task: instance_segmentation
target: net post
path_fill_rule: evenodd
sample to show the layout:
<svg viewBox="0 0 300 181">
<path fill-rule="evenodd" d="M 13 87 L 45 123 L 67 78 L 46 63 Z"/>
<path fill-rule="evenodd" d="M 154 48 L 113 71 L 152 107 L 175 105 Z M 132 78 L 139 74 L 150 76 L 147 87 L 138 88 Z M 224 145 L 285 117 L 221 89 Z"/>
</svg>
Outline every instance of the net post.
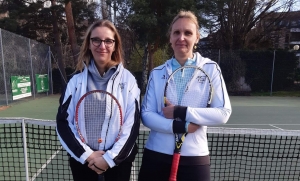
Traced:
<svg viewBox="0 0 300 181">
<path fill-rule="evenodd" d="M 27 148 L 27 144 L 26 133 L 26 129 L 25 124 L 26 124 L 24 119 L 22 119 L 22 129 L 23 145 L 24 155 L 25 169 L 26 177 L 26 181 L 29 181 L 29 174 L 28 163 Z"/>
</svg>

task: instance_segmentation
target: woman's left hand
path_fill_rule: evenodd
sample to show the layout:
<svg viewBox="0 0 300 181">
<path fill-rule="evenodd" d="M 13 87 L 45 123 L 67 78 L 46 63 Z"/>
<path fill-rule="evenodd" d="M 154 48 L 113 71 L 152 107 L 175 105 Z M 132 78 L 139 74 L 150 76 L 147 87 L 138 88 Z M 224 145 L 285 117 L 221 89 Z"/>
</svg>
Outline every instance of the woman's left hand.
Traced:
<svg viewBox="0 0 300 181">
<path fill-rule="evenodd" d="M 88 167 L 95 171 L 97 174 L 101 174 L 106 171 L 109 167 L 109 166 L 103 157 L 101 156 L 102 157 L 97 157 L 93 159 L 89 162 Z"/>
</svg>

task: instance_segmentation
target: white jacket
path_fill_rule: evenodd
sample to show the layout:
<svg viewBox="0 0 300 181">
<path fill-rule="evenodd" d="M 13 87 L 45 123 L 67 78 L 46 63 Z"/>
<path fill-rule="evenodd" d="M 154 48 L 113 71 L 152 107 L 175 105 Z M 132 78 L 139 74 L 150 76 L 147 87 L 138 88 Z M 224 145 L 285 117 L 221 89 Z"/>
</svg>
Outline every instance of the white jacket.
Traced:
<svg viewBox="0 0 300 181">
<path fill-rule="evenodd" d="M 231 114 L 231 106 L 229 98 L 220 68 L 217 63 L 207 58 L 202 57 L 199 53 L 195 53 L 197 66 L 205 70 L 211 79 L 214 91 L 210 108 L 200 108 L 188 107 L 187 109 L 185 121 L 194 123 L 201 126 L 196 132 L 187 134 L 181 149 L 181 156 L 204 156 L 209 155 L 209 152 L 206 133 L 207 129 L 207 126 L 213 126 L 223 124 L 227 122 Z M 146 143 L 146 148 L 150 150 L 166 154 L 173 155 L 175 144 L 175 140 L 172 127 L 173 123 L 173 119 L 168 119 L 163 116 L 162 108 L 164 107 L 164 103 L 163 99 L 164 95 L 164 89 L 166 82 L 172 71 L 171 59 L 166 61 L 166 63 L 153 69 L 150 75 L 146 92 L 143 100 L 141 114 L 143 124 L 151 130 L 149 137 Z M 196 99 L 202 95 L 191 95 Z M 207 79 L 205 83 L 208 83 Z M 184 94 L 188 94 L 188 92 Z"/>
<path fill-rule="evenodd" d="M 107 150 L 103 157 L 108 163 L 110 167 L 117 165 L 129 156 L 138 135 L 140 122 L 139 119 L 139 101 L 140 91 L 137 85 L 135 77 L 130 72 L 124 68 L 122 64 L 119 64 L 117 69 L 108 82 L 106 91 L 112 93 L 118 100 L 122 107 L 123 121 L 122 131 L 119 139 L 110 150 Z M 68 84 L 65 92 L 63 95 L 63 100 L 60 104 L 62 105 L 68 98 L 72 94 L 72 98 L 67 111 L 68 115 L 67 120 L 57 120 L 57 131 L 59 139 L 62 145 L 72 157 L 83 164 L 86 160 L 93 152 L 91 148 L 82 142 L 77 131 L 75 123 L 75 108 L 78 101 L 86 92 L 87 88 L 87 83 L 88 69 L 86 68 L 80 73 L 73 76 Z M 110 127 L 114 124 L 114 128 L 108 130 L 114 135 L 118 135 L 119 128 L 115 126 L 120 124 L 111 121 L 117 121 L 111 118 Z M 87 141 L 85 129 L 85 122 L 79 120 L 79 128 L 85 140 Z M 115 138 L 111 137 L 107 137 L 107 140 L 101 144 L 106 144 L 105 148 L 109 148 L 114 142 Z M 104 120 L 103 127 L 107 127 L 108 123 L 108 120 Z M 98 148 L 102 148 L 105 146 L 101 145 Z M 106 130 L 102 130 L 104 133 Z"/>
</svg>

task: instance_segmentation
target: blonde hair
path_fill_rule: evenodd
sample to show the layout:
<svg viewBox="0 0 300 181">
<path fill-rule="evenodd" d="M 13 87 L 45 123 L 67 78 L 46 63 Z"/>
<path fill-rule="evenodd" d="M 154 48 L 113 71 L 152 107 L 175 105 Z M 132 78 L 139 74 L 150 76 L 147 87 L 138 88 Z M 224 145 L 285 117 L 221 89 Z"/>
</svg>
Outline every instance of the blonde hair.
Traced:
<svg viewBox="0 0 300 181">
<path fill-rule="evenodd" d="M 91 33 L 95 28 L 100 27 L 106 27 L 110 29 L 114 34 L 115 46 L 115 50 L 112 54 L 111 56 L 111 60 L 107 65 L 107 69 L 112 66 L 116 65 L 122 62 L 123 62 L 123 52 L 121 39 L 119 34 L 115 26 L 108 20 L 99 20 L 90 25 L 90 26 L 87 30 L 83 43 L 81 47 L 78 59 L 78 62 L 76 66 L 76 71 L 82 71 L 84 67 L 84 63 L 88 66 L 90 62 L 90 60 L 93 56 L 91 50 L 89 49 L 90 43 L 90 39 Z"/>
<path fill-rule="evenodd" d="M 196 32 L 198 37 L 200 37 L 200 35 L 199 31 L 200 27 L 198 21 L 198 20 L 194 13 L 190 11 L 187 11 L 181 10 L 174 18 L 170 26 L 168 31 L 167 35 L 169 38 L 172 30 L 173 23 L 174 24 L 178 19 L 182 18 L 186 18 L 192 21 L 196 26 Z"/>
</svg>

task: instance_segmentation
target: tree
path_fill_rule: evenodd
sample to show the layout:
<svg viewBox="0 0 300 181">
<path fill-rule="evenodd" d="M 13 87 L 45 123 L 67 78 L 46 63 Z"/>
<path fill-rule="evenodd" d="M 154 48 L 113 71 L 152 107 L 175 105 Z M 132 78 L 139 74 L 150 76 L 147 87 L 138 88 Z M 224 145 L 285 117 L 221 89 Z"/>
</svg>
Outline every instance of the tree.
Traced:
<svg viewBox="0 0 300 181">
<path fill-rule="evenodd" d="M 75 31 L 74 21 L 73 18 L 72 5 L 70 0 L 66 0 L 65 3 L 65 9 L 67 24 L 69 40 L 69 44 L 70 42 L 73 57 L 74 65 L 76 65 L 78 56 L 79 54 L 79 50 L 76 38 Z"/>
<path fill-rule="evenodd" d="M 47 22 L 43 16 L 44 14 L 44 4 L 45 0 L 41 0 L 35 2 L 23 0 L 14 0 L 16 1 L 3 0 L 0 5 L 0 9 L 1 9 L 0 13 L 5 13 L 6 17 L 0 19 L 0 27 L 7 30 L 20 35 L 42 42 L 44 42 L 42 37 L 43 37 L 44 32 L 49 30 L 49 25 L 52 23 Z"/>
<path fill-rule="evenodd" d="M 286 16 L 286 12 L 290 11 L 290 9 L 295 1 L 296 0 L 270 0 L 266 1 L 262 0 L 248 0 L 244 1 L 238 0 L 214 0 L 209 2 L 209 5 L 213 8 L 204 12 L 206 19 L 210 20 L 208 28 L 210 34 L 207 39 L 209 43 L 201 46 L 200 49 L 204 49 L 204 46 L 210 48 L 221 49 L 227 51 L 227 55 L 222 55 L 220 66 L 224 72 L 228 72 L 228 74 L 224 74 L 225 81 L 227 82 L 227 87 L 229 91 L 239 91 L 238 81 L 241 77 L 245 77 L 246 64 L 245 63 L 234 50 L 255 48 L 260 45 L 264 48 L 269 48 L 268 43 L 269 39 L 263 38 L 268 36 L 277 28 L 276 24 Z M 264 24 L 264 28 L 260 28 L 257 26 L 263 22 Z M 280 12 L 276 13 L 275 12 L 280 10 Z"/>
<path fill-rule="evenodd" d="M 110 15 L 109 17 L 110 12 L 107 5 L 106 0 L 101 0 L 101 7 L 102 19 L 109 19 Z"/>
<path fill-rule="evenodd" d="M 227 49 L 238 49 L 247 48 L 249 42 L 254 43 L 258 43 L 262 37 L 274 30 L 274 23 L 279 22 L 285 16 L 285 12 L 289 11 L 296 0 L 270 0 L 266 1 L 260 0 L 248 0 L 244 1 L 238 0 L 217 0 L 210 3 L 216 9 L 210 14 L 206 12 L 209 18 L 213 22 L 210 30 L 211 33 L 214 33 L 212 40 L 216 48 Z M 283 12 L 278 14 L 275 18 L 270 21 L 265 21 L 265 28 L 263 32 L 256 32 L 255 34 L 251 34 L 251 33 L 258 23 L 267 19 L 273 13 L 278 11 Z"/>
<path fill-rule="evenodd" d="M 133 14 L 129 18 L 129 25 L 134 31 L 137 36 L 140 43 L 142 45 L 148 44 L 149 60 L 149 71 L 153 70 L 153 66 L 152 55 L 158 48 L 163 46 L 168 43 L 168 39 L 167 34 L 170 24 L 172 20 L 175 16 L 181 9 L 190 10 L 196 12 L 195 6 L 195 2 L 191 0 L 180 1 L 172 0 L 167 0 L 163 1 L 155 0 L 148 1 L 144 0 L 140 1 L 141 0 L 133 0 L 132 8 Z"/>
<path fill-rule="evenodd" d="M 143 77 L 146 77 L 153 68 L 153 54 L 160 48 L 165 46 L 169 41 L 167 34 L 170 24 L 172 20 L 177 14 L 181 9 L 194 11 L 197 15 L 196 2 L 193 0 L 175 1 L 177 0 L 163 0 L 165 1 L 157 0 L 132 0 L 131 10 L 132 14 L 128 16 L 127 22 L 129 26 L 134 33 L 141 47 L 146 47 L 145 54 L 143 59 L 144 63 L 148 62 L 148 73 L 144 69 Z M 148 80 L 143 80 L 144 84 Z M 141 86 L 144 87 L 144 85 Z"/>
<path fill-rule="evenodd" d="M 132 14 L 131 8 L 132 6 L 132 1 L 130 0 L 106 0 L 106 4 L 108 7 L 108 8 L 113 10 L 113 18 L 111 17 L 113 23 L 117 26 L 127 26 L 126 23 L 127 19 L 130 14 Z"/>
<path fill-rule="evenodd" d="M 96 19 L 99 19 L 100 14 L 99 16 L 97 9 L 99 9 L 100 4 L 99 6 L 97 3 L 93 2 L 88 2 L 88 3 L 83 0 L 72 0 L 72 10 L 74 22 L 75 32 L 77 38 L 77 42 L 79 46 L 81 44 L 83 40 L 82 38 L 84 35 L 89 25 L 93 23 Z"/>
<path fill-rule="evenodd" d="M 51 1 L 45 0 L 13 0 L 15 1 L 7 0 L 0 0 L 0 27 L 7 30 L 20 35 L 46 44 L 50 46 L 57 62 L 59 68 L 62 75 L 62 81 L 63 83 L 67 81 L 66 77 L 65 68 L 70 67 L 74 68 L 74 59 L 79 51 L 75 48 L 78 47 L 77 42 L 82 43 L 82 38 L 89 24 L 91 24 L 97 17 L 97 3 L 83 0 L 72 0 L 73 9 L 71 6 L 71 0 L 55 0 Z M 73 52 L 69 51 L 69 45 L 71 45 Z M 68 60 L 72 57 L 72 61 Z M 72 23 L 72 18 L 73 20 L 73 26 Z"/>
<path fill-rule="evenodd" d="M 58 24 L 58 18 L 57 11 L 58 7 L 56 4 L 56 0 L 51 0 L 51 10 L 52 14 L 53 32 L 54 36 L 55 46 L 57 57 L 58 66 L 61 74 L 61 85 L 62 90 L 63 90 L 67 83 L 67 79 L 65 70 L 65 66 L 64 62 L 62 58 L 62 48 L 61 41 Z"/>
</svg>

